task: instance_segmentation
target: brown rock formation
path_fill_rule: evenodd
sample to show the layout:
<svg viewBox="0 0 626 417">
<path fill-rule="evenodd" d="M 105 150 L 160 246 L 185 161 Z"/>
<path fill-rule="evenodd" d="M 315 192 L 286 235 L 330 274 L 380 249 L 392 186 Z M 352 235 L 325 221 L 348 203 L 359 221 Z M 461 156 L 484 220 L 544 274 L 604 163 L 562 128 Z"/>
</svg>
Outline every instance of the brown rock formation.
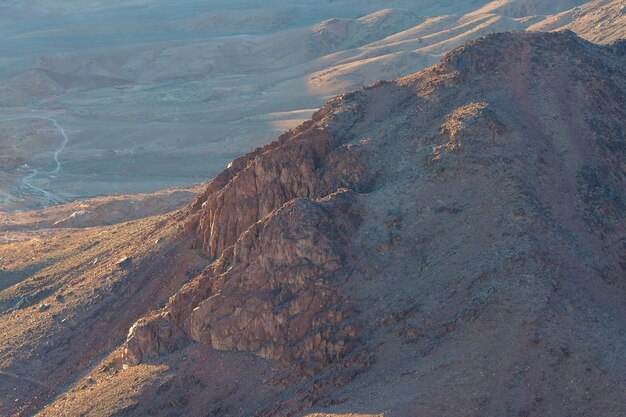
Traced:
<svg viewBox="0 0 626 417">
<path fill-rule="evenodd" d="M 356 196 L 346 190 L 341 190 L 321 200 L 294 199 L 261 221 L 256 223 L 240 236 L 236 243 L 207 271 L 184 287 L 173 297 L 165 311 L 141 320 L 131 328 L 125 351 L 125 359 L 128 364 L 138 364 L 144 355 L 153 355 L 163 352 L 180 339 L 180 329 L 197 341 L 219 350 L 236 350 L 253 352 L 264 358 L 287 360 L 312 359 L 318 366 L 341 356 L 356 336 L 358 327 L 347 322 L 352 313 L 348 302 L 342 299 L 335 282 L 346 276 L 341 271 L 349 234 L 354 232 L 360 220 Z"/>
<path fill-rule="evenodd" d="M 354 207 L 355 197 L 348 192 L 340 192 L 318 202 L 305 199 L 296 199 L 280 208 L 269 218 L 254 225 L 243 234 L 234 246 L 232 266 L 223 276 L 215 277 L 214 293 L 192 310 L 190 321 L 190 333 L 194 339 L 221 350 L 233 349 L 254 352 L 263 358 L 282 359 L 293 359 L 311 356 L 322 362 L 340 356 L 348 343 L 355 337 L 355 328 L 344 325 L 351 313 L 349 305 L 338 292 L 335 281 L 340 279 L 347 236 L 354 232 L 359 220 L 358 209 Z"/>
<path fill-rule="evenodd" d="M 202 196 L 201 209 L 198 218 L 198 242 L 210 257 L 217 257 L 230 246 L 252 225 L 286 203 L 296 198 L 321 198 L 344 186 L 358 191 L 366 189 L 369 180 L 362 159 L 363 146 L 343 146 L 341 139 L 323 129 L 324 120 L 331 105 L 315 114 L 312 123 L 305 124 L 299 129 L 282 136 L 279 141 L 235 161 L 232 167 L 211 183 L 207 192 Z"/>
</svg>

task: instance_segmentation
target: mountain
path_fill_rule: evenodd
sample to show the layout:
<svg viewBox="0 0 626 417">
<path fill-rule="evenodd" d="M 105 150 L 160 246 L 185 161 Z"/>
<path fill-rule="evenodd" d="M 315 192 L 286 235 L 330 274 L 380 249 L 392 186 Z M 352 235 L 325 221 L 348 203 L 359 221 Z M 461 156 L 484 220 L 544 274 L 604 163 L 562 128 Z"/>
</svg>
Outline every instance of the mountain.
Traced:
<svg viewBox="0 0 626 417">
<path fill-rule="evenodd" d="M 436 64 L 445 53 L 468 41 L 492 33 L 513 30 L 571 30 L 597 43 L 611 43 L 626 36 L 623 6 L 620 1 L 550 0 L 452 0 L 438 3 L 428 0 L 396 0 L 272 1 L 270 5 L 251 0 L 212 1 L 190 0 L 137 0 L 129 2 L 46 0 L 20 2 L 11 0 L 0 4 L 0 35 L 5 41 L 0 46 L 0 133 L 6 146 L 0 148 L 0 159 L 12 159 L 22 139 L 32 134 L 32 120 L 6 121 L 17 116 L 42 116 L 54 119 L 70 135 L 66 148 L 58 155 L 64 166 L 51 176 L 47 164 L 54 149 L 38 149 L 19 163 L 31 168 L 17 171 L 13 164 L 0 166 L 0 209 L 9 210 L 45 207 L 53 201 L 68 201 L 101 195 L 143 193 L 202 182 L 218 174 L 232 159 L 255 148 L 308 119 L 328 99 L 381 79 L 391 80 Z M 24 178 L 39 191 L 23 186 Z"/>
<path fill-rule="evenodd" d="M 12 243 L 0 246 L 4 288 L 0 288 L 0 374 L 11 384 L 0 384 L 0 415 L 345 416 L 623 416 L 625 334 L 626 202 L 626 43 L 597 46 L 568 31 L 556 33 L 511 32 L 478 38 L 446 54 L 437 65 L 394 81 L 383 81 L 332 99 L 303 124 L 233 162 L 207 185 L 192 204 L 178 211 L 109 226 L 69 229 L 21 230 Z"/>
<path fill-rule="evenodd" d="M 597 0 L 563 12 L 547 18 L 543 21 L 530 27 L 531 30 L 559 30 L 570 29 L 589 40 L 598 43 L 610 43 L 624 38 L 624 34 L 626 30 L 626 6 L 622 1 L 616 0 Z"/>
</svg>

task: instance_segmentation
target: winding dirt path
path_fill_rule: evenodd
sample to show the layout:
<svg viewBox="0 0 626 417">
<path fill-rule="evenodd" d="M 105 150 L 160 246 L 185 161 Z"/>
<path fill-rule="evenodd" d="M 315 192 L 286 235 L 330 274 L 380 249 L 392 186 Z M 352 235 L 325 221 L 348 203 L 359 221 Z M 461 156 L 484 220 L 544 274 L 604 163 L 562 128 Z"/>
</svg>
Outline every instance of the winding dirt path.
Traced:
<svg viewBox="0 0 626 417">
<path fill-rule="evenodd" d="M 32 119 L 39 120 L 44 120 L 50 122 L 56 128 L 63 138 L 61 145 L 54 151 L 53 156 L 55 167 L 52 171 L 43 173 L 49 175 L 57 173 L 61 170 L 62 165 L 60 159 L 60 155 L 65 149 L 69 141 L 69 137 L 64 128 L 59 124 L 57 120 L 51 117 L 42 115 L 25 115 L 4 119 L 0 119 L 0 122 L 6 122 L 11 121 Z M 39 170 L 35 169 L 22 178 L 20 188 L 24 190 L 30 191 L 31 194 L 42 195 L 46 200 L 46 205 L 62 203 L 64 200 L 50 192 L 34 185 L 29 182 L 40 174 Z"/>
</svg>

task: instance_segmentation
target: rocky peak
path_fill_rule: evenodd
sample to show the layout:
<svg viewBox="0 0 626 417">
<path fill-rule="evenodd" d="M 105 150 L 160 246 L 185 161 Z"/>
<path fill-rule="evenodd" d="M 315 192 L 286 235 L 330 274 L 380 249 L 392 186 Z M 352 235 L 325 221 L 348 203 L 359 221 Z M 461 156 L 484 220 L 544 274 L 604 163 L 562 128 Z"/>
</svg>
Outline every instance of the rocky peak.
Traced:
<svg viewBox="0 0 626 417">
<path fill-rule="evenodd" d="M 359 409 L 351 383 L 378 387 L 385 395 L 375 404 L 387 404 L 401 415 L 450 415 L 447 411 L 431 412 L 451 400 L 460 410 L 472 406 L 480 415 L 498 415 L 500 397 L 507 397 L 507 412 L 519 415 L 566 415 L 555 393 L 565 390 L 563 374 L 582 379 L 591 374 L 578 366 L 586 361 L 601 369 L 595 380 L 611 381 L 613 387 L 623 386 L 623 375 L 604 363 L 587 344 L 597 324 L 587 311 L 602 311 L 624 323 L 621 294 L 626 259 L 623 253 L 626 189 L 625 111 L 626 79 L 620 45 L 594 46 L 567 32 L 554 34 L 516 33 L 489 36 L 457 49 L 432 68 L 395 81 L 381 82 L 332 100 L 308 122 L 274 142 L 234 161 L 184 213 L 187 233 L 212 264 L 173 295 L 164 308 L 141 319 L 131 329 L 124 347 L 124 363 L 134 365 L 195 342 L 217 351 L 249 352 L 297 375 L 304 381 L 302 391 L 283 391 L 280 406 L 257 411 L 259 415 L 295 415 L 321 401 L 329 407 L 346 402 Z M 623 342 L 623 336 L 608 324 L 599 331 L 615 345 Z M 586 387 L 601 399 L 616 396 L 619 390 L 598 391 L 592 383 Z M 407 386 L 416 392 L 397 399 L 393 394 Z M 468 392 L 499 393 L 482 395 L 478 401 L 465 398 Z M 457 377 L 476 371 L 476 380 L 466 381 Z M 378 376 L 387 375 L 390 387 L 379 385 Z M 610 348 L 605 343 L 595 346 L 608 356 Z M 445 385 L 447 380 L 456 380 L 461 387 Z M 587 406 L 580 401 L 566 409 Z M 498 375 L 497 381 L 480 375 Z"/>
</svg>

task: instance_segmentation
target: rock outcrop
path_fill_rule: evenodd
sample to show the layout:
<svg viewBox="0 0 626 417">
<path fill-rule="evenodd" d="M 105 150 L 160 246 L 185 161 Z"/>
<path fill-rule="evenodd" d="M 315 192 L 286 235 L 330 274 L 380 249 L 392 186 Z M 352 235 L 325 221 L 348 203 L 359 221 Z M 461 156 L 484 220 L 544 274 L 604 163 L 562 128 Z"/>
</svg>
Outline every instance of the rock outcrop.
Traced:
<svg viewBox="0 0 626 417">
<path fill-rule="evenodd" d="M 219 257 L 224 250 L 232 245 L 249 227 L 286 203 L 296 198 L 322 198 L 342 187 L 364 192 L 372 180 L 371 174 L 364 170 L 364 144 L 356 145 L 345 144 L 346 138 L 331 134 L 324 126 L 331 113 L 342 107 L 333 102 L 315 114 L 312 121 L 284 135 L 276 142 L 271 144 L 235 161 L 231 167 L 220 175 L 209 185 L 208 190 L 195 204 L 202 206 L 190 224 L 189 228 L 198 228 L 198 243 L 207 253 L 209 257 Z M 358 104 L 354 103 L 349 109 L 341 109 L 355 117 L 359 115 Z"/>
<path fill-rule="evenodd" d="M 205 272 L 181 289 L 170 301 L 163 311 L 141 320 L 130 330 L 125 350 L 126 364 L 138 364 L 145 354 L 154 355 L 179 343 L 181 331 L 192 339 L 217 349 L 231 349 L 253 352 L 261 357 L 285 360 L 315 358 L 318 367 L 343 353 L 358 333 L 358 325 L 350 323 L 351 310 L 348 303 L 344 303 L 333 281 L 339 279 L 350 236 L 359 224 L 359 210 L 355 193 L 366 191 L 374 181 L 375 174 L 365 170 L 371 142 L 349 143 L 350 137 L 333 131 L 327 126 L 328 120 L 347 119 L 354 123 L 360 112 L 358 99 L 345 104 L 346 97 L 339 97 L 315 113 L 312 120 L 282 136 L 276 141 L 236 160 L 207 186 L 207 190 L 183 213 L 186 219 L 185 233 L 195 235 L 196 246 L 215 261 Z"/>
<path fill-rule="evenodd" d="M 336 282 L 346 277 L 346 271 L 342 271 L 350 234 L 354 233 L 360 222 L 360 213 L 357 196 L 348 190 L 342 189 L 320 200 L 294 199 L 250 227 L 239 238 L 207 271 L 181 289 L 170 301 L 164 310 L 141 320 L 131 328 L 125 350 L 126 364 L 138 364 L 145 355 L 152 356 L 170 349 L 180 342 L 182 333 L 188 335 L 194 340 L 218 350 L 235 350 L 252 352 L 264 358 L 288 361 L 313 360 L 317 367 L 343 355 L 358 335 L 358 325 L 349 321 L 353 313 L 349 302 L 342 297 Z"/>
<path fill-rule="evenodd" d="M 194 339 L 221 350 L 237 350 L 253 352 L 264 358 L 293 360 L 312 356 L 322 362 L 342 355 L 347 344 L 356 337 L 357 327 L 345 324 L 352 314 L 348 300 L 344 300 L 338 289 L 335 281 L 343 279 L 341 271 L 349 237 L 358 226 L 360 218 L 355 196 L 347 191 L 340 191 L 320 201 L 297 199 L 287 203 L 266 220 L 256 223 L 244 233 L 233 247 L 232 266 L 223 276 L 212 277 L 214 293 L 193 309 L 190 319 L 190 334 Z"/>
</svg>

